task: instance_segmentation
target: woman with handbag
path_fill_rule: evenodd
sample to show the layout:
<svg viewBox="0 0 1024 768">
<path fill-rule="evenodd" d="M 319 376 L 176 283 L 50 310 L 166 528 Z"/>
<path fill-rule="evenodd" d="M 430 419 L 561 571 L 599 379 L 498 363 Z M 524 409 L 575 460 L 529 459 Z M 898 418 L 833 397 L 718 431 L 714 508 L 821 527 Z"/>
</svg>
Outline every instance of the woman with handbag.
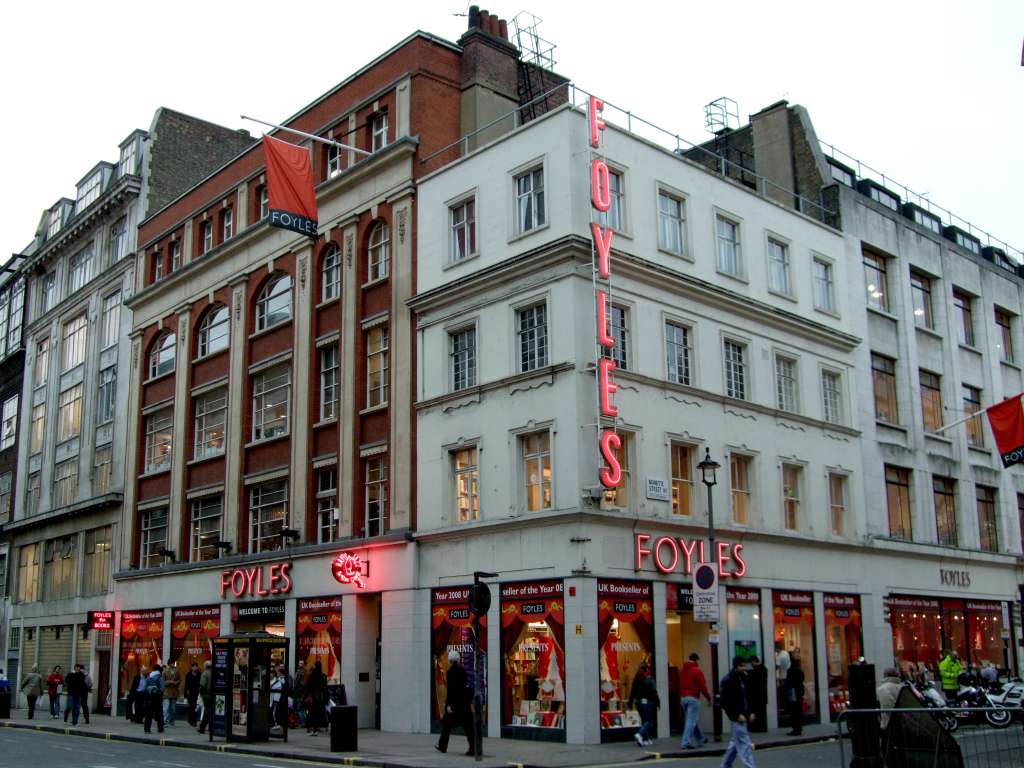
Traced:
<svg viewBox="0 0 1024 768">
<path fill-rule="evenodd" d="M 783 697 L 787 712 L 790 718 L 791 730 L 787 735 L 797 736 L 802 734 L 803 720 L 803 710 L 805 691 L 805 677 L 801 665 L 799 654 L 794 651 L 791 655 L 791 663 L 786 675 L 783 685 Z"/>
</svg>

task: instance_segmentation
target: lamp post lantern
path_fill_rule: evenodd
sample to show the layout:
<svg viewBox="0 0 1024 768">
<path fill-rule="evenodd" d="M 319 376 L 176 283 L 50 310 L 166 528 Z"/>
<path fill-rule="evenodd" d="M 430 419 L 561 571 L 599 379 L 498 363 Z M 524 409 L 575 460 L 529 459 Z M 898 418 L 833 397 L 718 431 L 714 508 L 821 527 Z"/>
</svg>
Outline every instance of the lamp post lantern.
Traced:
<svg viewBox="0 0 1024 768">
<path fill-rule="evenodd" d="M 703 460 L 698 464 L 698 468 L 701 473 L 701 479 L 707 488 L 708 533 L 709 545 L 709 558 L 715 559 L 715 533 L 712 488 L 717 484 L 716 471 L 722 466 L 710 457 L 710 450 L 706 447 L 706 454 Z M 710 650 L 712 669 L 713 715 L 713 735 L 716 742 L 722 740 L 722 713 L 719 697 L 719 666 L 718 647 L 717 643 L 711 643 Z M 713 637 L 718 637 L 718 624 L 711 624 L 710 632 Z"/>
</svg>

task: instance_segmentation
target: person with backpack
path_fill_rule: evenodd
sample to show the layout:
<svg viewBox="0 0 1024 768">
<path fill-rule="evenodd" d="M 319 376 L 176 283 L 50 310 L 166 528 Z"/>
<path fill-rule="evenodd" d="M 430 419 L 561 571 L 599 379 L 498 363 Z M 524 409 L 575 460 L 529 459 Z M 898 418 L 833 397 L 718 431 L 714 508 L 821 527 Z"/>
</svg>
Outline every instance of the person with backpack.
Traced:
<svg viewBox="0 0 1024 768">
<path fill-rule="evenodd" d="M 649 675 L 649 664 L 644 660 L 640 665 L 632 683 L 628 705 L 631 709 L 635 705 L 641 719 L 641 725 L 634 737 L 638 746 L 647 746 L 653 743 L 652 735 L 654 730 L 657 710 L 660 706 L 660 701 L 653 676 Z"/>
<path fill-rule="evenodd" d="M 35 706 L 38 698 L 42 696 L 43 684 L 42 676 L 38 673 L 38 666 L 33 665 L 30 672 L 25 675 L 20 686 L 20 690 L 25 693 L 28 705 L 28 719 L 34 719 Z"/>
<path fill-rule="evenodd" d="M 159 734 L 164 732 L 163 701 L 165 688 L 161 664 L 154 664 L 153 669 L 146 678 L 145 692 L 146 704 L 146 713 L 144 721 L 144 733 L 151 733 L 152 720 L 156 717 Z"/>
</svg>

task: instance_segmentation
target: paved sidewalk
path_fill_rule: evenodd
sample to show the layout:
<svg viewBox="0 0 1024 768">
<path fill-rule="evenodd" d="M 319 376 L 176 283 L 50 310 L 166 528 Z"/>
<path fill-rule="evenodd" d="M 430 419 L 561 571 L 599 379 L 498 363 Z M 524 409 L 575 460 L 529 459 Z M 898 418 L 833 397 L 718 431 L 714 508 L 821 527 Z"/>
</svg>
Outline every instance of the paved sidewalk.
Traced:
<svg viewBox="0 0 1024 768">
<path fill-rule="evenodd" d="M 0 726 L 35 729 L 40 731 L 133 742 L 337 764 L 386 768 L 441 768 L 476 765 L 494 768 L 518 765 L 528 768 L 570 768 L 580 766 L 596 766 L 661 757 L 692 757 L 722 754 L 727 743 L 713 744 L 698 750 L 681 750 L 678 737 L 659 739 L 651 747 L 639 748 L 634 742 L 597 745 L 578 745 L 506 739 L 484 739 L 484 760 L 480 764 L 463 755 L 467 742 L 463 736 L 453 736 L 448 754 L 443 755 L 434 750 L 437 735 L 395 733 L 364 729 L 359 732 L 359 750 L 354 753 L 330 753 L 329 735 L 309 736 L 304 729 L 290 732 L 287 744 L 278 739 L 256 744 L 226 743 L 222 738 L 211 742 L 182 719 L 162 733 L 145 734 L 142 727 L 122 718 L 94 715 L 89 726 L 81 721 L 76 728 L 46 715 L 28 721 L 23 710 L 15 710 L 11 720 L 0 720 Z M 835 737 L 834 725 L 806 726 L 802 737 L 788 737 L 782 729 L 764 734 L 752 734 L 756 748 L 818 742 Z"/>
</svg>

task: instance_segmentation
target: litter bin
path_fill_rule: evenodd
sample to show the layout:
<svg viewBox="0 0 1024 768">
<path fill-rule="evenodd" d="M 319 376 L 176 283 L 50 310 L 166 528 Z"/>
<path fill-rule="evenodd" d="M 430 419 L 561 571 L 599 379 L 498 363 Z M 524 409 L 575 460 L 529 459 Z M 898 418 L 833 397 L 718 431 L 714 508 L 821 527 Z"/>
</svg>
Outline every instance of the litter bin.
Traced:
<svg viewBox="0 0 1024 768">
<path fill-rule="evenodd" d="M 0 719 L 10 719 L 11 701 L 11 690 L 8 681 L 0 681 Z"/>
<path fill-rule="evenodd" d="M 353 705 L 336 705 L 330 709 L 330 752 L 353 752 L 358 750 L 357 706 Z"/>
</svg>

